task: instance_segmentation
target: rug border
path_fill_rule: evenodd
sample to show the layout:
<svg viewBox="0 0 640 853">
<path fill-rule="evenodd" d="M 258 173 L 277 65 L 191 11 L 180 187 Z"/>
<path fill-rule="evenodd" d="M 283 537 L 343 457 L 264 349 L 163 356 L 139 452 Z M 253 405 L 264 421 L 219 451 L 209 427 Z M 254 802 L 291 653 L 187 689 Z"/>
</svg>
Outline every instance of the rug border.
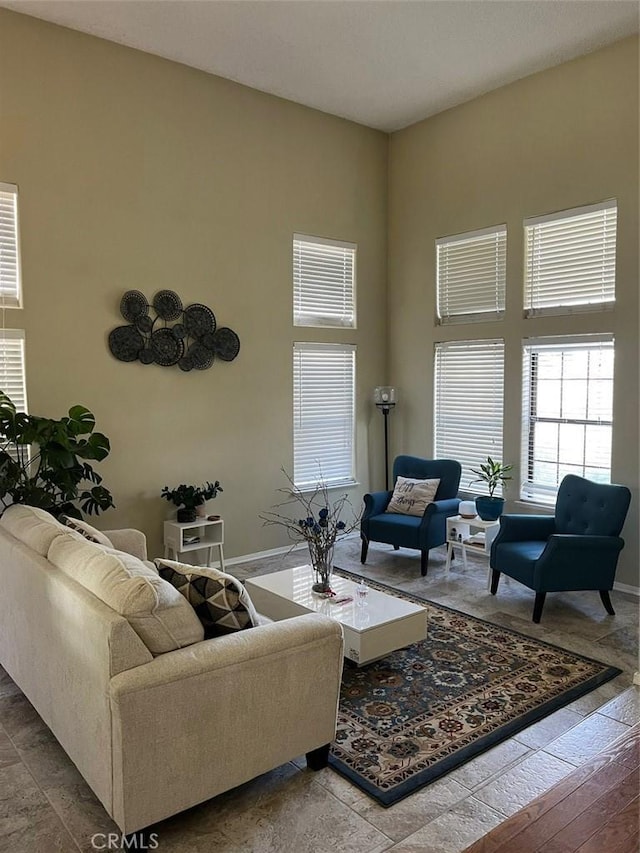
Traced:
<svg viewBox="0 0 640 853">
<path fill-rule="evenodd" d="M 554 698 L 490 733 L 440 761 L 437 768 L 427 768 L 389 791 L 380 792 L 377 787 L 365 780 L 330 753 L 329 764 L 336 772 L 353 782 L 363 791 L 384 807 L 389 807 L 466 763 L 477 756 L 586 694 L 621 674 L 622 670 L 581 654 L 547 642 L 510 628 L 504 628 L 486 620 L 463 611 L 428 599 L 415 593 L 396 588 L 375 579 L 366 578 L 386 590 L 411 596 L 432 606 L 440 607 L 450 612 L 461 613 L 468 618 L 504 631 L 516 636 L 534 640 L 538 643 L 553 649 L 560 649 L 580 659 L 604 667 L 602 672 L 563 693 L 561 697 Z M 359 579 L 363 575 L 335 566 L 334 571 L 350 579 Z"/>
</svg>

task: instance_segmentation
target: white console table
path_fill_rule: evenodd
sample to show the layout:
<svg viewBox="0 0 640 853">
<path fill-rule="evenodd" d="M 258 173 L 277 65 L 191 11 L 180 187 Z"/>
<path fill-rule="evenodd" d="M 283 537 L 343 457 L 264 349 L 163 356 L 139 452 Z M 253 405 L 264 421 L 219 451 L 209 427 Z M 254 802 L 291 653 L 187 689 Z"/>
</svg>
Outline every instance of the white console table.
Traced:
<svg viewBox="0 0 640 853">
<path fill-rule="evenodd" d="M 181 523 L 174 521 L 164 521 L 164 558 L 180 560 L 180 554 L 201 550 L 207 550 L 207 565 L 211 565 L 213 558 L 213 549 L 217 547 L 219 556 L 220 570 L 225 571 L 223 550 L 224 538 L 224 522 L 222 518 L 211 520 L 204 518 L 199 518 L 192 522 Z M 199 541 L 192 543 L 186 542 L 185 539 L 193 536 L 199 536 Z"/>
<path fill-rule="evenodd" d="M 448 575 L 452 559 L 454 546 L 461 549 L 465 570 L 467 568 L 467 551 L 482 556 L 488 561 L 492 543 L 500 528 L 500 520 L 488 521 L 483 520 L 478 516 L 470 519 L 458 515 L 447 518 L 446 525 L 447 556 L 445 570 L 445 574 Z M 491 571 L 489 567 L 487 582 L 488 588 L 490 588 Z M 479 535 L 480 540 L 473 541 L 472 537 Z"/>
</svg>

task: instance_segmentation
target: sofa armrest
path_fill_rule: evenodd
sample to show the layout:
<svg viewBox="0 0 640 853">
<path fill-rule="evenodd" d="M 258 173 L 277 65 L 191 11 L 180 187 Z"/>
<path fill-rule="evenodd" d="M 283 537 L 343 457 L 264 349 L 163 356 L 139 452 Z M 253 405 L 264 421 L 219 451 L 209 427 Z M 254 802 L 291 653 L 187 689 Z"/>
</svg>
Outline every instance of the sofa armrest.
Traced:
<svg viewBox="0 0 640 853">
<path fill-rule="evenodd" d="M 146 538 L 145 534 L 136 529 L 121 529 L 117 530 L 106 530 L 102 532 L 110 539 L 115 549 L 129 553 L 142 560 L 147 560 L 147 551 Z"/>
<path fill-rule="evenodd" d="M 624 546 L 624 541 L 621 537 L 584 534 L 554 534 L 549 539 L 544 550 L 537 561 L 534 573 L 534 588 L 547 591 L 561 590 L 600 589 L 607 590 L 612 588 L 619 554 Z"/>
<path fill-rule="evenodd" d="M 334 739 L 343 659 L 342 629 L 336 621 L 318 614 L 309 614 L 208 640 L 157 657 L 152 661 L 111 678 L 114 786 L 114 818 L 124 832 L 132 832 L 245 782 L 294 758 L 330 743 Z"/>
<path fill-rule="evenodd" d="M 374 493 L 365 494 L 363 499 L 365 506 L 362 520 L 365 521 L 371 517 L 385 512 L 390 501 L 393 493 L 392 491 L 382 491 Z"/>
<path fill-rule="evenodd" d="M 524 514 L 503 514 L 500 518 L 500 529 L 494 541 L 494 546 L 502 542 L 535 541 L 546 541 L 555 531 L 555 516 Z"/>
</svg>

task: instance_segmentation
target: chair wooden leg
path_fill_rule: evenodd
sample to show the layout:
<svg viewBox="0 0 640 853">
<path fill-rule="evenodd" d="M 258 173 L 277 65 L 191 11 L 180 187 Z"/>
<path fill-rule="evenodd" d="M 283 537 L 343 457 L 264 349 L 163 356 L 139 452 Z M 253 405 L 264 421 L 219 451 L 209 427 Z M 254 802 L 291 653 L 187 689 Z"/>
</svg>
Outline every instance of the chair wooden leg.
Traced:
<svg viewBox="0 0 640 853">
<path fill-rule="evenodd" d="M 496 594 L 498 587 L 501 573 L 497 569 L 492 569 L 490 593 L 491 592 L 492 596 Z"/>
<path fill-rule="evenodd" d="M 537 592 L 535 598 L 533 613 L 533 619 L 532 621 L 536 624 L 540 622 L 542 612 L 546 596 L 546 592 Z"/>
<path fill-rule="evenodd" d="M 365 537 L 361 537 L 361 563 L 364 564 L 366 560 L 367 556 L 368 548 L 368 541 Z"/>
<path fill-rule="evenodd" d="M 421 550 L 421 574 L 423 577 L 427 575 L 428 562 L 428 558 L 429 550 Z"/>
<path fill-rule="evenodd" d="M 609 615 L 616 615 L 610 599 L 609 590 L 600 590 L 599 592 L 601 600 L 606 610 Z"/>
</svg>

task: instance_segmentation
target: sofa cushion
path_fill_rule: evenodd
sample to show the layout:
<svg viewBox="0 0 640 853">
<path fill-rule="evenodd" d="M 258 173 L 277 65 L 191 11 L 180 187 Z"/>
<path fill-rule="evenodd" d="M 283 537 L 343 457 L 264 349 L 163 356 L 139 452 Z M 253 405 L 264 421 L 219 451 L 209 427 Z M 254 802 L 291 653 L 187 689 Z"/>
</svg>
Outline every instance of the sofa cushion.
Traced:
<svg viewBox="0 0 640 853">
<path fill-rule="evenodd" d="M 112 548 L 113 544 L 109 538 L 103 533 L 83 520 L 64 515 L 59 519 L 64 525 L 72 530 L 81 534 L 86 539 L 91 542 L 102 545 L 106 547 Z"/>
<path fill-rule="evenodd" d="M 124 552 L 118 552 L 77 538 L 71 531 L 53 541 L 47 556 L 51 563 L 83 586 L 127 620 L 153 655 L 158 655 L 198 642 L 204 638 L 204 631 L 196 614 L 176 589 L 138 559 Z"/>
<path fill-rule="evenodd" d="M 439 479 L 416 479 L 397 476 L 393 494 L 387 508 L 387 513 L 406 514 L 416 516 L 422 516 L 428 504 L 434 500 L 440 481 Z"/>
<path fill-rule="evenodd" d="M 45 510 L 38 508 L 20 504 L 13 504 L 5 510 L 0 520 L 1 526 L 24 544 L 31 548 L 41 556 L 45 557 L 53 540 L 58 536 L 67 532 L 67 528 Z"/>
<path fill-rule="evenodd" d="M 239 580 L 232 576 L 213 568 L 198 567 L 164 559 L 156 559 L 156 565 L 160 576 L 172 584 L 189 602 L 203 625 L 206 638 L 251 628 L 260 624 L 260 619 L 246 589 Z"/>
</svg>

